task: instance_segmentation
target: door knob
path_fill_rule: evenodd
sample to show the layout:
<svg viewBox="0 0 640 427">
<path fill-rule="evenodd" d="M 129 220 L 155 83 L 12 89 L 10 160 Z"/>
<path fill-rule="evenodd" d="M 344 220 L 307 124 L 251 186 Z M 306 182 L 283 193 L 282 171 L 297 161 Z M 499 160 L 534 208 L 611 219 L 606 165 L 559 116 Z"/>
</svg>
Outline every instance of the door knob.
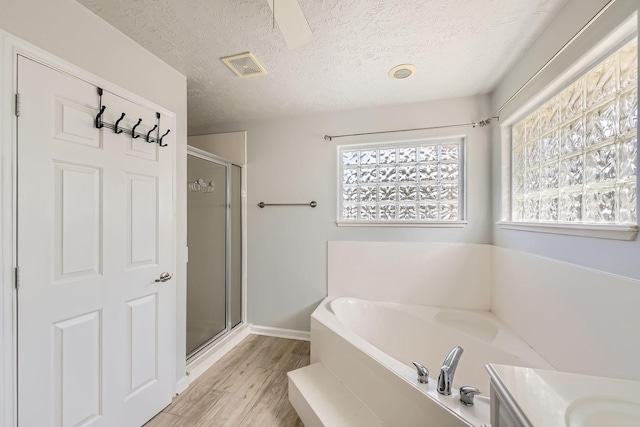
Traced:
<svg viewBox="0 0 640 427">
<path fill-rule="evenodd" d="M 163 272 L 158 279 L 155 279 L 155 282 L 165 282 L 171 279 L 173 277 L 167 272 Z"/>
</svg>

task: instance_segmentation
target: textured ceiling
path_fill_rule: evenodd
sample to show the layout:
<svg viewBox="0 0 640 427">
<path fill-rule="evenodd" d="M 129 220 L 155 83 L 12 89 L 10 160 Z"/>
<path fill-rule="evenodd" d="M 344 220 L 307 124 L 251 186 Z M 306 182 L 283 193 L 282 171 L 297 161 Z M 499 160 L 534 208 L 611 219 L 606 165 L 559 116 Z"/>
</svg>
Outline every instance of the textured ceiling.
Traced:
<svg viewBox="0 0 640 427">
<path fill-rule="evenodd" d="M 190 129 L 217 123 L 288 116 L 312 112 L 331 111 L 414 102 L 487 93 L 495 86 L 501 76 L 540 32 L 566 0 L 298 0 L 316 37 L 311 42 L 294 50 L 289 50 L 280 31 L 272 28 L 271 11 L 266 0 L 77 0 L 82 4 L 188 77 L 188 120 Z M 266 76 L 238 79 L 218 58 L 251 50 L 268 71 Z M 404 63 L 417 65 L 417 74 L 408 80 L 391 80 L 386 74 L 392 67 Z"/>
</svg>

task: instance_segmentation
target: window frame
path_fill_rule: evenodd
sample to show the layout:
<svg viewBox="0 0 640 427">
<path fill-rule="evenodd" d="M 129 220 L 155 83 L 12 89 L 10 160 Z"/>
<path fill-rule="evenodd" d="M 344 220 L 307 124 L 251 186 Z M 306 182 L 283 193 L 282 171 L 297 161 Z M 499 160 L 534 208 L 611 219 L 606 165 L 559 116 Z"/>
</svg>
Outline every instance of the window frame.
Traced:
<svg viewBox="0 0 640 427">
<path fill-rule="evenodd" d="M 341 144 L 336 146 L 337 182 L 337 193 L 336 222 L 337 226 L 358 227 L 402 227 L 463 228 L 468 223 L 467 218 L 467 157 L 466 153 L 467 135 L 449 135 L 451 136 L 433 137 L 404 140 L 397 140 L 351 144 Z M 457 143 L 459 147 L 459 158 L 458 162 L 459 170 L 459 192 L 458 201 L 459 219 L 455 220 L 383 220 L 379 219 L 371 220 L 348 220 L 342 219 L 343 195 L 343 187 L 342 180 L 344 166 L 342 162 L 342 151 L 393 148 L 404 148 L 423 145 L 445 145 Z M 376 206 L 381 202 L 377 201 Z"/>
<path fill-rule="evenodd" d="M 557 74 L 557 77 L 542 85 L 538 92 L 528 92 L 535 94 L 514 112 L 501 120 L 500 132 L 501 150 L 501 218 L 496 224 L 503 229 L 599 238 L 619 240 L 634 240 L 638 232 L 640 221 L 636 224 L 579 223 L 516 221 L 512 221 L 512 199 L 513 195 L 512 174 L 512 150 L 511 131 L 514 126 L 545 103 L 550 100 L 598 65 L 610 55 L 638 36 L 638 29 L 635 14 L 601 42 L 583 54 L 569 66 Z M 640 174 L 637 174 L 636 189 L 640 188 Z M 636 163 L 640 164 L 639 158 Z"/>
</svg>

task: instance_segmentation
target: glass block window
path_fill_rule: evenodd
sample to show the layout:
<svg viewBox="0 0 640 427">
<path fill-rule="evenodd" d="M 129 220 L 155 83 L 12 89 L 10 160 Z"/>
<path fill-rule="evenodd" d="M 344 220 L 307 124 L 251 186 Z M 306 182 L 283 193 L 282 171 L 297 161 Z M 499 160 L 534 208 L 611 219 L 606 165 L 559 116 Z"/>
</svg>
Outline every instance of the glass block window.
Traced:
<svg viewBox="0 0 640 427">
<path fill-rule="evenodd" d="M 449 140 L 440 141 L 421 141 L 411 144 L 392 144 L 381 146 L 339 147 L 339 221 L 347 222 L 388 223 L 411 223 L 450 222 L 463 220 L 463 139 Z"/>
<path fill-rule="evenodd" d="M 637 63 L 638 45 L 636 38 L 603 60 L 565 89 L 512 127 L 512 220 L 527 222 L 600 224 L 637 224 L 637 153 L 638 77 Z"/>
</svg>

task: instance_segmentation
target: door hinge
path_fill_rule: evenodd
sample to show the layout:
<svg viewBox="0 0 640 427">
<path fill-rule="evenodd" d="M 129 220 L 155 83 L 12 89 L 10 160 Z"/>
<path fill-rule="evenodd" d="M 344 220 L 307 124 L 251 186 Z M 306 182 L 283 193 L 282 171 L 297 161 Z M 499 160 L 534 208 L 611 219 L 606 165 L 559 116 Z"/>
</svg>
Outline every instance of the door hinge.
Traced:
<svg viewBox="0 0 640 427">
<path fill-rule="evenodd" d="M 19 93 L 16 93 L 15 98 L 15 114 L 18 118 L 20 116 L 21 110 L 21 97 Z"/>
<path fill-rule="evenodd" d="M 15 268 L 15 286 L 16 290 L 19 290 L 20 288 L 20 268 L 21 267 L 17 266 Z"/>
</svg>

